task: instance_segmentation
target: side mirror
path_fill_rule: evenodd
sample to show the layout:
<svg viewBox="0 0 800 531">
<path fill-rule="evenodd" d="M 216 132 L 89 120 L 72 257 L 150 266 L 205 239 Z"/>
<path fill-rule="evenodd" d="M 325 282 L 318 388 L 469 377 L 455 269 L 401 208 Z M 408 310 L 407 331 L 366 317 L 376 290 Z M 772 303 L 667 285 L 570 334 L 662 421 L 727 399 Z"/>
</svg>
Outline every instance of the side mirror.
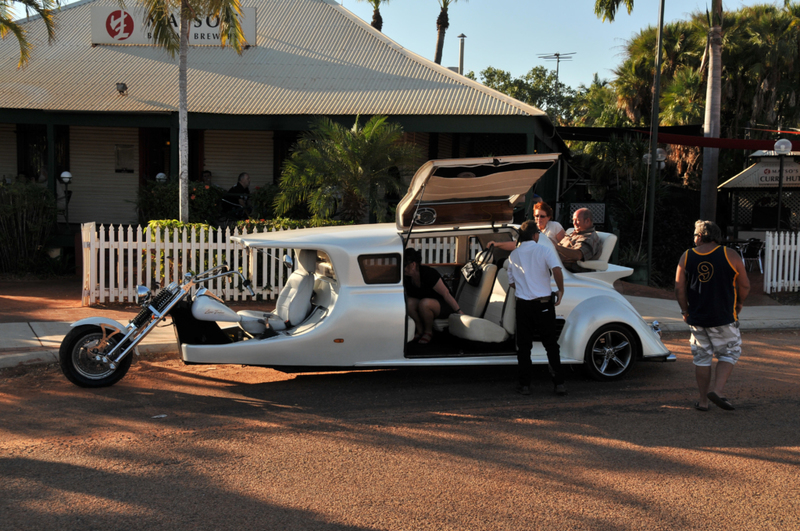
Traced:
<svg viewBox="0 0 800 531">
<path fill-rule="evenodd" d="M 291 254 L 287 254 L 283 256 L 283 265 L 288 269 L 293 269 L 294 266 L 293 261 Z"/>
</svg>

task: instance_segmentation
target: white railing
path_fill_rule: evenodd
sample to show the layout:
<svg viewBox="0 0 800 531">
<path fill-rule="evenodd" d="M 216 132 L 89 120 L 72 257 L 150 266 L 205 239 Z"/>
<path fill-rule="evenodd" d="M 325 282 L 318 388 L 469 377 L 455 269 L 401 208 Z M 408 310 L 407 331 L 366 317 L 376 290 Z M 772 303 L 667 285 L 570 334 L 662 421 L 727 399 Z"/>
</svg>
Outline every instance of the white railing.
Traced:
<svg viewBox="0 0 800 531">
<path fill-rule="evenodd" d="M 767 232 L 765 238 L 764 275 L 764 293 L 771 293 L 781 291 L 798 291 L 800 287 L 800 233 L 794 232 Z"/>
<path fill-rule="evenodd" d="M 156 292 L 173 281 L 179 281 L 186 271 L 200 272 L 225 262 L 233 269 L 240 270 L 250 280 L 255 294 L 263 299 L 277 298 L 289 274 L 282 265 L 283 256 L 292 250 L 277 248 L 258 252 L 231 241 L 230 237 L 243 235 L 239 230 L 197 228 L 163 231 L 140 227 L 107 226 L 85 223 L 82 227 L 83 277 L 82 306 L 108 302 L 136 302 L 136 289 L 138 285 L 148 286 Z M 455 263 L 455 238 L 420 238 L 411 240 L 412 245 L 422 251 L 424 263 Z M 251 298 L 247 292 L 238 290 L 238 281 L 228 282 L 217 279 L 204 285 L 223 300 L 246 300 Z M 479 250 L 479 245 L 473 241 L 470 245 L 469 257 L 473 257 Z"/>
</svg>

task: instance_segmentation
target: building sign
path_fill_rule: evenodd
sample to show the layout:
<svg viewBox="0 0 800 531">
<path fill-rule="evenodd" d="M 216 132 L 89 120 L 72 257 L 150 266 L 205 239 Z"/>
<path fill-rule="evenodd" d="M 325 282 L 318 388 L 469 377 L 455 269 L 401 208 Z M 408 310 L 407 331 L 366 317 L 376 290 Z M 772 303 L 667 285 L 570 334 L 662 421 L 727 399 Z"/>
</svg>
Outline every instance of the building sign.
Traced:
<svg viewBox="0 0 800 531">
<path fill-rule="evenodd" d="M 744 188 L 777 188 L 779 183 L 780 175 L 780 164 L 778 158 L 771 158 L 769 159 L 762 159 L 727 181 L 718 187 L 719 189 Z M 787 157 L 784 159 L 783 180 L 783 186 L 788 187 L 800 187 L 800 164 L 796 162 L 794 157 Z"/>
<path fill-rule="evenodd" d="M 92 44 L 113 44 L 154 45 L 150 23 L 145 19 L 144 12 L 138 9 L 123 9 L 116 7 L 92 6 L 91 11 L 91 28 Z M 221 41 L 219 29 L 219 20 L 216 16 L 192 20 L 189 38 L 190 45 L 221 45 Z M 247 45 L 256 46 L 256 9 L 251 7 L 243 7 L 240 22 Z M 178 12 L 170 16 L 170 21 L 176 32 L 179 32 L 180 22 Z"/>
<path fill-rule="evenodd" d="M 761 187 L 777 187 L 779 182 L 780 174 L 780 166 L 779 161 L 774 161 L 766 162 L 762 161 L 756 167 L 756 174 L 757 182 L 756 186 Z M 800 165 L 791 159 L 784 160 L 783 179 L 783 186 L 800 186 Z"/>
</svg>

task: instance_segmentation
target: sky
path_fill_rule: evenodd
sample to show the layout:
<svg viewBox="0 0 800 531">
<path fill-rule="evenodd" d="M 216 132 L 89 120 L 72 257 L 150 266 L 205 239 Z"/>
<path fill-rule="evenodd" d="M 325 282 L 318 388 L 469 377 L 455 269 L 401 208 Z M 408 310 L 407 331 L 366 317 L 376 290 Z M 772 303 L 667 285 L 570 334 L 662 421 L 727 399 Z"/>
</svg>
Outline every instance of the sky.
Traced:
<svg viewBox="0 0 800 531">
<path fill-rule="evenodd" d="M 624 8 L 618 12 L 614 23 L 603 22 L 594 15 L 594 0 L 459 0 L 449 8 L 450 26 L 446 33 L 442 66 L 459 66 L 459 34 L 465 34 L 464 72 L 474 71 L 476 75 L 489 66 L 510 72 L 515 77 L 521 77 L 538 64 L 556 71 L 556 62 L 539 59 L 539 55 L 575 53 L 570 61 L 560 61 L 559 80 L 575 90 L 580 84 L 589 85 L 595 72 L 603 79 L 614 79 L 613 69 L 622 62 L 622 49 L 626 41 L 648 26 L 658 26 L 659 1 L 653 0 L 636 0 L 632 14 L 628 15 Z M 436 0 L 391 0 L 380 9 L 383 20 L 383 33 L 403 47 L 430 60 L 434 59 L 437 34 L 435 22 L 441 8 Z M 712 0 L 665 0 L 664 22 L 688 18 L 691 13 L 709 8 Z M 368 23 L 372 21 L 372 8 L 366 1 L 340 0 L 343 6 Z M 731 0 L 722 2 L 725 10 L 737 10 L 743 6 L 774 3 L 768 0 Z"/>
<path fill-rule="evenodd" d="M 510 72 L 515 77 L 521 77 L 538 64 L 556 71 L 556 62 L 538 58 L 542 55 L 574 53 L 571 60 L 559 62 L 559 80 L 576 90 L 580 84 L 589 85 L 597 72 L 601 79 L 613 80 L 613 68 L 621 63 L 624 43 L 645 28 L 658 25 L 658 0 L 637 0 L 631 16 L 622 8 L 613 23 L 603 22 L 594 15 L 594 0 L 458 0 L 449 7 L 450 28 L 446 32 L 442 66 L 459 66 L 459 34 L 465 34 L 464 72 L 474 71 L 476 75 L 489 66 Z M 437 34 L 436 22 L 440 9 L 438 0 L 390 0 L 381 6 L 383 33 L 401 46 L 430 60 L 434 59 Z M 706 10 L 712 0 L 665 0 L 665 22 L 687 18 L 693 12 Z M 340 4 L 369 24 L 372 19 L 372 8 L 366 1 L 339 0 Z M 744 6 L 775 3 L 768 0 L 723 0 L 724 10 L 736 10 Z"/>
</svg>

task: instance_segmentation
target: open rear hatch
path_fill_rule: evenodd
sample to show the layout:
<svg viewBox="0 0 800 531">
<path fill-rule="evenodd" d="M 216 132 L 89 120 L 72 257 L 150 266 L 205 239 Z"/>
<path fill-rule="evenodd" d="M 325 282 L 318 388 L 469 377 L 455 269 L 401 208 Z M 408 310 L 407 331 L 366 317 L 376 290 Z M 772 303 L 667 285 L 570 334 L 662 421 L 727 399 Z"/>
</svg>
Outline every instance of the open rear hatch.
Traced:
<svg viewBox="0 0 800 531">
<path fill-rule="evenodd" d="M 397 229 L 407 233 L 412 224 L 418 228 L 463 228 L 512 223 L 514 205 L 524 200 L 524 196 L 532 187 L 558 160 L 558 153 L 486 158 L 432 160 L 421 166 L 412 179 L 408 192 L 399 203 L 396 212 Z"/>
</svg>

